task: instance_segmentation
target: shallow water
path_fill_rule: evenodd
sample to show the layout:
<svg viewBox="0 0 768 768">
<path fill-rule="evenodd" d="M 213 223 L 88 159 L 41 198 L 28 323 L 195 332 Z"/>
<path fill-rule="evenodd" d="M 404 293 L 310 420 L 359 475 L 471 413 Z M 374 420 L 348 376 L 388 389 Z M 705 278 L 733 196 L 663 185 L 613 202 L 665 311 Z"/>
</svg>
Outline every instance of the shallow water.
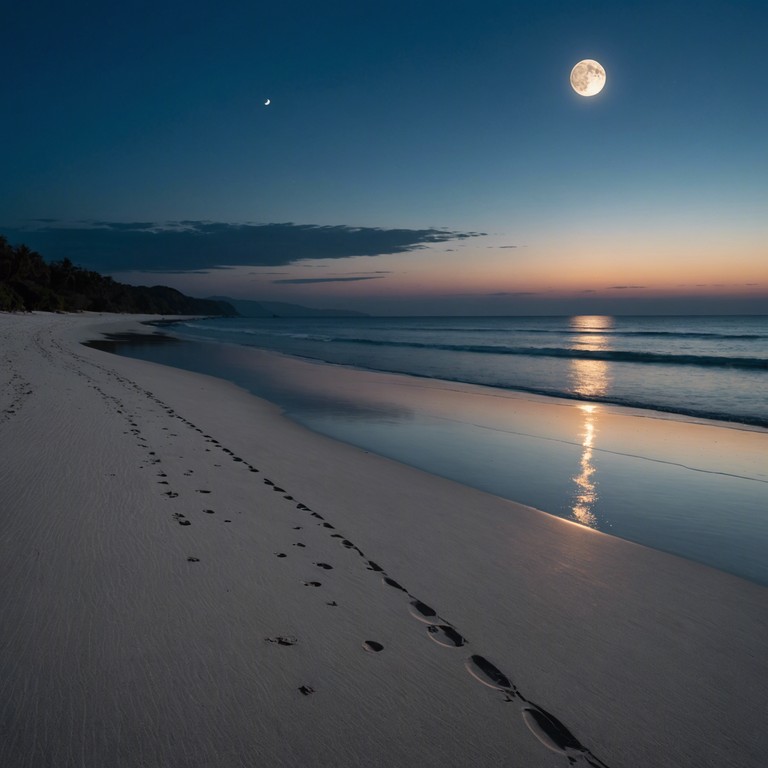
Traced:
<svg viewBox="0 0 768 768">
<path fill-rule="evenodd" d="M 290 417 L 314 430 L 445 477 L 644 545 L 672 552 L 768 586 L 768 430 L 681 418 L 648 411 L 374 372 L 311 362 L 234 344 L 181 341 L 156 345 L 134 340 L 113 345 L 114 352 L 226 378 L 281 406 Z"/>
<path fill-rule="evenodd" d="M 768 427 L 768 317 L 642 317 L 578 316 L 570 317 L 412 318 L 248 318 L 197 320 L 177 324 L 174 332 L 188 337 L 258 347 L 314 359 L 358 367 L 489 386 L 593 402 L 605 402 Z"/>
</svg>

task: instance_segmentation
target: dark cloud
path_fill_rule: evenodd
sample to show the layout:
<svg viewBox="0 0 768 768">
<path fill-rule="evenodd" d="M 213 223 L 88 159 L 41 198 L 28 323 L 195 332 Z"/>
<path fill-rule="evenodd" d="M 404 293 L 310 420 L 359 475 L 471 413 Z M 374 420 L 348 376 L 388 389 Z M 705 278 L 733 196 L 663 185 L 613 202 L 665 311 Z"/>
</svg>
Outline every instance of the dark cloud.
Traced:
<svg viewBox="0 0 768 768">
<path fill-rule="evenodd" d="M 608 287 L 608 290 L 619 290 L 636 289 L 640 289 L 645 288 L 645 286 L 639 285 L 619 285 L 613 286 Z"/>
<path fill-rule="evenodd" d="M 5 229 L 4 233 L 12 243 L 25 243 L 49 259 L 68 258 L 78 265 L 104 272 L 189 272 L 227 266 L 281 266 L 308 259 L 340 259 L 350 257 L 402 253 L 453 240 L 482 236 L 484 234 L 431 229 L 387 229 L 362 227 L 305 225 L 292 223 L 254 224 L 238 224 L 186 220 L 162 224 L 147 222 L 124 223 L 106 222 L 90 222 L 79 226 L 63 225 Z"/>
<path fill-rule="evenodd" d="M 539 295 L 539 292 L 520 291 L 516 292 L 496 292 L 487 294 L 485 295 L 492 296 L 526 296 Z"/>
<path fill-rule="evenodd" d="M 501 249 L 514 249 L 518 247 L 517 245 L 505 245 L 501 246 L 497 246 Z"/>
<path fill-rule="evenodd" d="M 364 270 L 360 271 L 338 274 L 333 276 L 340 277 L 347 277 L 365 275 L 384 275 L 393 274 L 393 271 L 389 270 Z"/>
<path fill-rule="evenodd" d="M 176 274 L 189 275 L 193 274 L 202 275 L 210 275 L 212 271 L 207 269 L 203 270 L 188 270 L 180 269 L 178 270 L 165 270 L 160 274 L 171 275 L 178 275 Z M 221 270 L 232 269 L 231 267 L 216 267 L 211 269 Z"/>
<path fill-rule="evenodd" d="M 346 277 L 324 278 L 296 278 L 275 280 L 271 281 L 274 284 L 304 284 L 360 281 L 378 279 L 382 279 L 382 276 L 361 276 L 357 277 Z"/>
<path fill-rule="evenodd" d="M 596 293 L 596 290 L 594 289 L 583 289 L 585 290 L 581 290 L 580 293 Z"/>
<path fill-rule="evenodd" d="M 91 223 L 95 227 L 102 227 L 107 229 L 131 231 L 133 230 L 140 231 L 152 231 L 158 226 L 152 222 L 138 222 L 126 223 L 99 221 L 96 221 Z"/>
<path fill-rule="evenodd" d="M 741 284 L 735 283 L 731 283 L 727 284 L 723 283 L 711 283 L 707 284 L 695 284 L 695 287 L 709 287 L 707 288 L 715 287 L 720 288 L 728 286 L 736 286 Z M 750 286 L 754 286 L 761 285 L 758 283 L 746 283 L 743 285 Z"/>
</svg>

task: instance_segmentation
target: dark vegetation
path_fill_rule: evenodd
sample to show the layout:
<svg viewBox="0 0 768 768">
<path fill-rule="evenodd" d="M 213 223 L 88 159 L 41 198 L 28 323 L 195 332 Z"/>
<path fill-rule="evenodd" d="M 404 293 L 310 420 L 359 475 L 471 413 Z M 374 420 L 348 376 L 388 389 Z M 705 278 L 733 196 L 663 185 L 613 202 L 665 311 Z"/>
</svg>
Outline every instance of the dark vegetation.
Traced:
<svg viewBox="0 0 768 768">
<path fill-rule="evenodd" d="M 76 266 L 68 259 L 46 263 L 41 255 L 24 245 L 13 246 L 0 234 L 0 311 L 61 311 L 65 312 L 84 311 L 156 314 L 196 314 L 236 316 L 236 311 L 228 302 L 189 297 L 172 288 L 164 286 L 132 286 L 116 282 L 112 278 Z"/>
</svg>

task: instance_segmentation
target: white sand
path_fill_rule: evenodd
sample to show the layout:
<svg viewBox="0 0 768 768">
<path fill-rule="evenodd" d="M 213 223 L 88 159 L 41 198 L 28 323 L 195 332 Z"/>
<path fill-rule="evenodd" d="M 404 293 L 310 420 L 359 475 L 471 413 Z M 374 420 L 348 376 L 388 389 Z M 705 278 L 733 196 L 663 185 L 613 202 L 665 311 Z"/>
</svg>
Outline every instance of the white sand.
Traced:
<svg viewBox="0 0 768 768">
<path fill-rule="evenodd" d="M 101 353 L 78 344 L 95 326 L 136 327 L 135 317 L 0 314 L 0 766 L 163 766 L 567 766 L 569 758 L 584 766 L 764 766 L 768 757 L 768 593 L 765 588 L 670 555 L 644 548 L 409 468 L 312 433 L 284 419 L 276 408 L 216 379 Z M 563 722 L 581 747 L 550 749 L 530 729 L 532 702 Z M 445 647 L 408 605 L 418 597 L 468 642 L 462 647 Z M 510 679 L 508 693 L 481 684 L 464 666 L 471 655 L 484 656 Z M 373 561 L 409 593 L 385 584 Z M 384 645 L 378 654 L 362 647 L 368 639 Z M 279 637 L 296 638 L 292 646 L 266 641 Z"/>
</svg>

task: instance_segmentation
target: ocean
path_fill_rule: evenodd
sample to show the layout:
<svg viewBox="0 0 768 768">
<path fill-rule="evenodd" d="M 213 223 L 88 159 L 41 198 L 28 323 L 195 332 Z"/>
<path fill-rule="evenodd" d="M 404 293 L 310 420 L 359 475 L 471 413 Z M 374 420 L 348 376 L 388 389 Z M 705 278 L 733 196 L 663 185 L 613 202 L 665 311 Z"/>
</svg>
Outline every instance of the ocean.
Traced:
<svg viewBox="0 0 768 768">
<path fill-rule="evenodd" d="M 185 337 L 253 346 L 331 363 L 586 401 L 600 402 L 768 427 L 768 316 L 728 317 L 634 317 L 578 316 L 568 317 L 378 318 L 317 318 L 206 320 L 182 323 L 175 327 Z"/>
<path fill-rule="evenodd" d="M 183 321 L 158 329 L 174 343 L 149 344 L 136 337 L 110 342 L 110 351 L 229 379 L 281 407 L 287 416 L 309 428 L 382 455 L 615 536 L 692 559 L 768 586 L 768 317 L 577 317 L 411 318 L 312 318 L 218 319 Z"/>
</svg>

